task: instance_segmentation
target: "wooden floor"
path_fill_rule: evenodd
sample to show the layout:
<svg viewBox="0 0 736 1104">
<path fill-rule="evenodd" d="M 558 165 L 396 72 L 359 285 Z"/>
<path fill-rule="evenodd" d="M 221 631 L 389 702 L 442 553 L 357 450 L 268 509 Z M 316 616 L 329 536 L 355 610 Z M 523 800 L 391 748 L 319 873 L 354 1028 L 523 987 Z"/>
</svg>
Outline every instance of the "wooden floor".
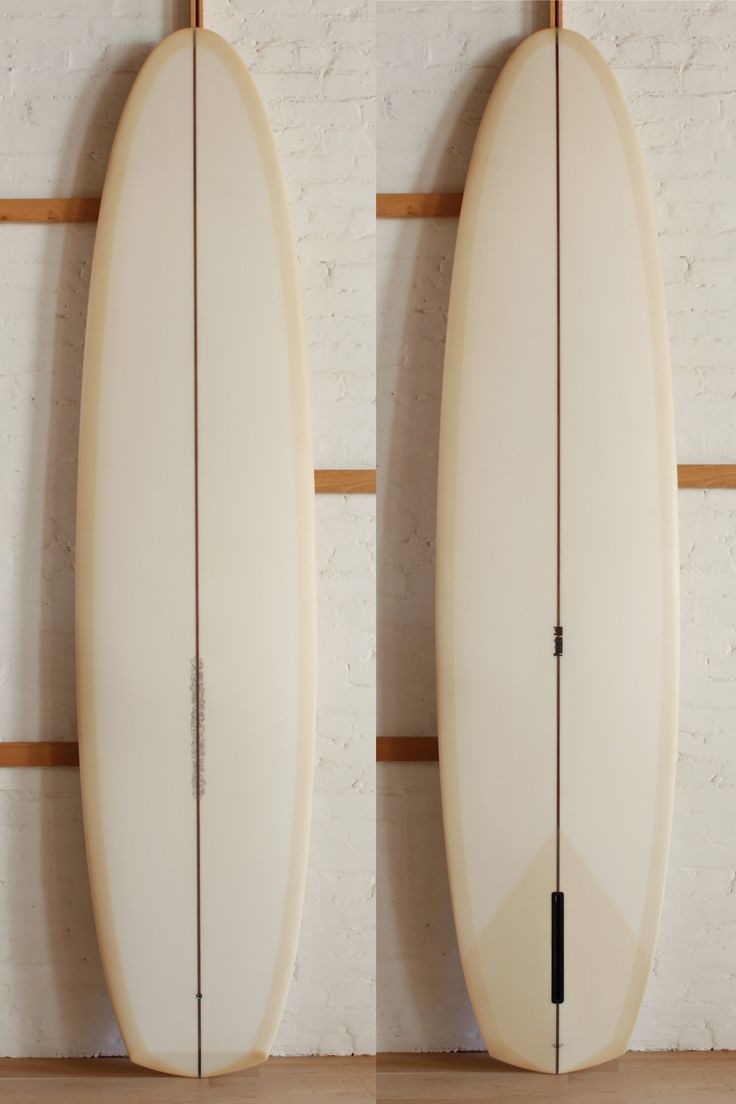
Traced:
<svg viewBox="0 0 736 1104">
<path fill-rule="evenodd" d="M 136 1066 L 126 1059 L 116 1058 L 84 1059 L 0 1059 L 0 1101 L 4 1104 L 167 1104 L 192 1104 L 203 1101 L 214 1104 L 245 1104 L 252 1101 L 278 1104 L 375 1104 L 375 1059 L 371 1057 L 323 1057 L 319 1058 L 271 1058 L 265 1064 L 243 1072 L 199 1081 L 156 1074 Z"/>
<path fill-rule="evenodd" d="M 198 1081 L 164 1076 L 136 1067 L 126 1059 L 0 1059 L 0 1101 L 4 1104 L 192 1104 L 204 1101 L 214 1104 L 246 1104 L 253 1101 L 268 1104 L 414 1104 L 548 1104 L 561 1101 L 581 1104 L 736 1104 L 736 1052 L 633 1053 L 596 1069 L 557 1077 L 527 1073 L 494 1061 L 484 1054 L 421 1055 L 381 1054 L 377 1061 L 370 1057 L 272 1058 L 265 1064 L 243 1073 Z"/>
<path fill-rule="evenodd" d="M 561 1101 L 574 1104 L 736 1104 L 736 1051 L 703 1052 L 629 1053 L 622 1058 L 594 1069 L 555 1077 L 516 1070 L 482 1054 L 418 1055 L 382 1054 L 377 1059 L 377 1099 L 388 1104 L 454 1104 L 459 1101 L 465 1104 L 546 1104 Z"/>
</svg>

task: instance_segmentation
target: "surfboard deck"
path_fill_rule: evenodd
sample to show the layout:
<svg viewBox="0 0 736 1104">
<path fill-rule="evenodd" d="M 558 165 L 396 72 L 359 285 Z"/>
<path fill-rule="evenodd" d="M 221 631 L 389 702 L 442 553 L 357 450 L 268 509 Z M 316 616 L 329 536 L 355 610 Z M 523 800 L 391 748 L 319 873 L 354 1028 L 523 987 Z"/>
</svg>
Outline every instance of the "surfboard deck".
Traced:
<svg viewBox="0 0 736 1104">
<path fill-rule="evenodd" d="M 475 144 L 464 196 L 453 272 L 442 404 L 437 540 L 437 668 L 441 783 L 447 852 L 458 942 L 471 1001 L 487 1047 L 496 1058 L 527 1069 L 561 1073 L 604 1062 L 626 1051 L 650 970 L 663 894 L 674 784 L 678 663 L 678 571 L 674 437 L 664 298 L 655 230 L 641 154 L 626 107 L 607 64 L 586 40 L 571 31 L 550 29 L 533 34 L 514 53 L 494 86 Z"/>
<path fill-rule="evenodd" d="M 136 81 L 121 118 L 107 173 L 95 246 L 87 325 L 80 435 L 77 540 L 77 634 L 80 761 L 86 844 L 96 925 L 107 984 L 123 1038 L 133 1061 L 169 1073 L 207 1077 L 264 1061 L 279 1024 L 295 957 L 307 861 L 314 741 L 314 650 L 313 467 L 309 427 L 306 367 L 294 244 L 273 138 L 254 85 L 234 50 L 214 33 L 199 29 L 173 33 L 151 53 Z"/>
</svg>

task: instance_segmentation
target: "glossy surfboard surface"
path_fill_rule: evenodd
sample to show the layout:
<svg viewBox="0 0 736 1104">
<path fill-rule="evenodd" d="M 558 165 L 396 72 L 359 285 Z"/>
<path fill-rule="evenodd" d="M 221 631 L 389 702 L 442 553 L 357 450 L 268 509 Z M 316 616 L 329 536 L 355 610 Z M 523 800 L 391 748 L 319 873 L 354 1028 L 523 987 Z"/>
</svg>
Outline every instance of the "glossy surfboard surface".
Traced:
<svg viewBox="0 0 736 1104">
<path fill-rule="evenodd" d="M 308 419 L 307 381 L 294 245 L 274 142 L 254 85 L 234 50 L 211 31 L 185 29 L 166 38 L 145 63 L 126 104 L 110 159 L 96 240 L 87 326 L 80 437 L 77 551 L 78 707 L 84 822 L 96 925 L 110 996 L 132 1060 L 169 1073 L 209 1076 L 264 1061 L 275 1035 L 293 968 L 306 869 L 313 765 L 314 665 L 313 467 Z"/>
<path fill-rule="evenodd" d="M 456 928 L 469 994 L 487 1047 L 496 1058 L 525 1068 L 561 1073 L 603 1062 L 626 1051 L 652 961 L 667 862 L 674 778 L 678 665 L 676 474 L 665 308 L 656 237 L 642 158 L 625 103 L 605 62 L 584 37 L 554 28 L 531 36 L 515 51 L 498 79 L 478 134 L 465 190 L 452 283 L 442 410 L 438 515 L 437 616 L 438 704 L 443 811 Z"/>
</svg>

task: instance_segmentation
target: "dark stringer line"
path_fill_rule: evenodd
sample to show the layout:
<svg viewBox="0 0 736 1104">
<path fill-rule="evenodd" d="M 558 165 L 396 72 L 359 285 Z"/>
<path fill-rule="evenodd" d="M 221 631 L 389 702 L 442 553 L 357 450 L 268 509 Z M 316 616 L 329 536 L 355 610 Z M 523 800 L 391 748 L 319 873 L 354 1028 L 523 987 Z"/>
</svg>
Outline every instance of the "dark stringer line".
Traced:
<svg viewBox="0 0 736 1104">
<path fill-rule="evenodd" d="M 556 226 L 556 624 L 559 628 L 560 648 L 555 647 L 556 679 L 556 767 L 555 890 L 553 902 L 551 952 L 552 956 L 552 999 L 555 1003 L 555 1074 L 559 1073 L 560 1037 L 560 1005 L 564 999 L 564 947 L 563 896 L 561 892 L 560 847 L 561 803 L 561 737 L 560 724 L 562 632 L 561 599 L 561 278 L 560 161 L 560 79 L 559 30 L 555 28 L 555 152 Z"/>
<path fill-rule="evenodd" d="M 197 991 L 195 996 L 197 1011 L 197 1076 L 202 1077 L 202 985 L 201 962 L 201 867 L 200 822 L 201 768 L 200 750 L 201 734 L 201 691 L 199 565 L 199 465 L 198 442 L 198 267 L 197 244 L 198 239 L 197 210 L 197 100 L 196 28 L 192 28 L 192 46 L 193 192 L 193 318 L 194 436 L 194 555 L 195 595 L 195 796 L 196 818 L 196 958 Z"/>
</svg>

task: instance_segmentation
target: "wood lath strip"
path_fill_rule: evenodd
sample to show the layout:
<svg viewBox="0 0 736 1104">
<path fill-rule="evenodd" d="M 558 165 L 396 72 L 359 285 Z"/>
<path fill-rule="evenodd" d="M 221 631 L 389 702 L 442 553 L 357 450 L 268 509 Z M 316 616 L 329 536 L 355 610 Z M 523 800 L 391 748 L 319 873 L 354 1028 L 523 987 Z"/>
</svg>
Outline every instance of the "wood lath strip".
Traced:
<svg viewBox="0 0 736 1104">
<path fill-rule="evenodd" d="M 315 491 L 319 494 L 375 494 L 376 488 L 376 474 L 375 469 L 359 469 L 347 470 L 323 469 L 315 471 Z"/>
<path fill-rule="evenodd" d="M 693 465 L 678 465 L 678 485 L 680 489 L 736 489 L 736 464 L 695 464 Z"/>
<path fill-rule="evenodd" d="M 18 741 L 16 742 L 0 742 L 0 767 L 79 767 L 78 743 L 69 741 Z"/>
<path fill-rule="evenodd" d="M 15 223 L 82 223 L 95 222 L 98 218 L 100 203 L 99 198 L 89 197 L 72 197 L 70 198 L 39 198 L 0 199 L 0 222 Z"/>
<path fill-rule="evenodd" d="M 376 215 L 378 219 L 401 218 L 449 218 L 459 216 L 462 200 L 462 193 L 385 193 L 376 195 Z"/>
<path fill-rule="evenodd" d="M 79 767 L 78 743 L 70 741 L 0 741 L 0 767 Z M 438 761 L 437 739 L 432 737 L 378 737 L 376 756 L 378 762 L 401 762 Z"/>
<path fill-rule="evenodd" d="M 399 737 L 383 736 L 376 739 L 376 758 L 378 762 L 432 762 L 438 760 L 438 742 L 436 737 Z"/>
</svg>

